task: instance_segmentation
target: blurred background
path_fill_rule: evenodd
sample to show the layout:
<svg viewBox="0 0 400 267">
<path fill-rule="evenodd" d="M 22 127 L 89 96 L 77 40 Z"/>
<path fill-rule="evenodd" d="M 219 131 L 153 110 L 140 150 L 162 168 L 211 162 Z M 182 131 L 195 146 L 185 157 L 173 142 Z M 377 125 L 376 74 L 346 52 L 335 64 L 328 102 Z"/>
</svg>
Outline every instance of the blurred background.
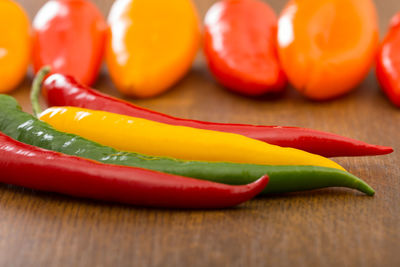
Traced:
<svg viewBox="0 0 400 267">
<path fill-rule="evenodd" d="M 385 33 L 390 19 L 394 14 L 400 10 L 400 1 L 396 0 L 374 0 L 375 4 L 377 8 L 379 15 L 379 21 L 381 32 L 380 30 L 381 36 Z M 44 0 L 19 0 L 18 2 L 26 9 L 30 17 L 33 18 L 42 5 L 48 1 Z M 210 8 L 213 3 L 218 2 L 215 0 L 193 0 L 197 7 L 202 19 L 203 18 L 208 8 Z M 107 16 L 111 6 L 113 2 L 112 0 L 92 0 L 100 9 L 105 16 Z M 287 2 L 286 0 L 262 0 L 269 4 L 278 14 L 283 8 Z"/>
</svg>

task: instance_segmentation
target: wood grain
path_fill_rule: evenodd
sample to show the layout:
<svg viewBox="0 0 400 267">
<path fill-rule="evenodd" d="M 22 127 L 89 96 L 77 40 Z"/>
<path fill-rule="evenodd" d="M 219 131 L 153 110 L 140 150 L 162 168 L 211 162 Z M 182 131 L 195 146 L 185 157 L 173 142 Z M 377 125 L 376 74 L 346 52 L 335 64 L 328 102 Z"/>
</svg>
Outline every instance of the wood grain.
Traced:
<svg viewBox="0 0 400 267">
<path fill-rule="evenodd" d="M 146 209 L 114 204 L 102 203 L 29 190 L 0 184 L 0 266 L 267 266 L 400 266 L 400 161 L 397 152 L 389 156 L 360 158 L 341 158 L 336 160 L 354 174 L 364 179 L 376 189 L 376 197 L 367 197 L 351 190 L 333 189 L 270 197 L 259 198 L 234 209 L 209 211 Z M 352 94 L 332 102 L 318 103 L 307 101 L 291 89 L 281 97 L 267 97 L 260 99 L 245 98 L 228 92 L 216 85 L 200 57 L 187 77 L 167 93 L 155 99 L 131 101 L 140 105 L 174 115 L 212 121 L 303 126 L 332 132 L 374 143 L 392 146 L 399 151 L 400 110 L 394 108 L 382 94 L 372 73 Z M 400 2 L 396 0 L 376 1 L 383 34 L 391 16 L 400 9 Z M 28 77 L 26 82 L 12 94 L 21 102 L 25 110 L 30 111 L 28 88 L 31 81 Z M 99 90 L 119 96 L 108 77 L 105 70 L 96 86 Z M 20 0 L 32 18 L 45 1 L 41 0 Z M 214 0 L 198 0 L 197 5 L 202 16 Z M 111 5 L 112 0 L 95 1 L 105 14 Z M 276 11 L 280 11 L 285 1 L 269 1 Z"/>
</svg>

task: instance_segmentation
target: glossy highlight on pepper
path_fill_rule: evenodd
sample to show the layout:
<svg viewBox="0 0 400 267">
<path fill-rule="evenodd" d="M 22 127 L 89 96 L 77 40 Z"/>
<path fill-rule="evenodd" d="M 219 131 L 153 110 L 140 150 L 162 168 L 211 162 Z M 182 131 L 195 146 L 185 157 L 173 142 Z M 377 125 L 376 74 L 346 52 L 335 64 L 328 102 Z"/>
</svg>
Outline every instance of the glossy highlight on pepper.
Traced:
<svg viewBox="0 0 400 267">
<path fill-rule="evenodd" d="M 43 191 L 55 192 L 73 196 L 124 203 L 142 206 L 177 208 L 225 208 L 235 206 L 252 198 L 261 192 L 268 183 L 268 176 L 264 176 L 250 185 L 233 186 L 161 173 L 144 169 L 98 163 L 85 159 L 39 148 L 18 142 L 0 132 L 0 158 L 1 182 Z"/>
<path fill-rule="evenodd" d="M 340 96 L 355 88 L 366 76 L 372 65 L 378 44 L 378 27 L 376 10 L 372 0 L 290 0 L 280 16 L 278 24 L 278 51 L 281 64 L 291 83 L 298 91 L 309 98 L 316 100 L 325 100 Z"/>
<path fill-rule="evenodd" d="M 19 4 L 10 0 L 2 0 L 0 3 L 0 82 L 0 93 L 8 93 L 17 87 L 25 77 L 31 57 L 31 47 L 30 24 L 27 14 Z"/>
<path fill-rule="evenodd" d="M 222 162 L 186 161 L 171 158 L 150 156 L 136 153 L 119 151 L 88 140 L 78 136 L 57 131 L 47 124 L 27 113 L 23 112 L 14 99 L 10 96 L 0 95 L 0 131 L 17 140 L 24 143 L 74 156 L 82 157 L 104 163 L 143 168 L 166 173 L 223 183 L 234 185 L 241 185 L 253 182 L 266 173 L 270 178 L 270 182 L 267 188 L 263 190 L 263 194 L 292 192 L 316 189 L 328 187 L 344 187 L 356 189 L 368 195 L 373 195 L 374 191 L 368 184 L 347 172 L 336 169 L 312 166 L 283 166 L 242 164 Z"/>
<path fill-rule="evenodd" d="M 106 21 L 101 13 L 95 5 L 89 0 L 50 0 L 38 12 L 33 22 L 33 65 L 36 72 L 40 70 L 43 66 L 50 65 L 55 72 L 72 75 L 81 82 L 88 85 L 93 84 L 97 79 L 105 50 L 107 27 Z"/>
<path fill-rule="evenodd" d="M 254 125 L 244 124 L 233 124 L 209 122 L 179 118 L 164 114 L 137 106 L 129 102 L 102 93 L 77 82 L 73 77 L 60 74 L 53 74 L 44 80 L 43 85 L 43 93 L 49 106 L 73 106 L 90 109 L 107 111 L 119 114 L 142 118 L 178 126 L 186 126 L 195 128 L 240 134 L 255 139 L 271 144 L 286 147 L 290 147 L 327 157 L 350 156 L 382 155 L 392 153 L 393 149 L 389 147 L 374 145 L 330 133 L 303 128 L 295 127 Z M 34 83 L 38 92 L 44 78 L 48 72 L 48 68 L 44 68 L 36 77 Z"/>
</svg>

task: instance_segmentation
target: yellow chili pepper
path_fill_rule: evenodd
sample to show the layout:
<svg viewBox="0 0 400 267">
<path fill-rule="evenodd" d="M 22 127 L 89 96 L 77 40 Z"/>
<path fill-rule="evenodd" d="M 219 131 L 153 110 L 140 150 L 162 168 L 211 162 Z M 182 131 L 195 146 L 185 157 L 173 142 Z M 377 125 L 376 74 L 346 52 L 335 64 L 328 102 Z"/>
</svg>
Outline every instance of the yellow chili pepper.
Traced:
<svg viewBox="0 0 400 267">
<path fill-rule="evenodd" d="M 181 126 L 175 126 L 138 118 L 101 111 L 97 111 L 73 107 L 54 107 L 46 110 L 39 115 L 40 119 L 48 123 L 58 130 L 79 135 L 93 141 L 125 151 L 131 151 L 154 156 L 165 156 L 188 160 L 214 161 L 271 165 L 310 165 L 334 168 L 344 170 L 340 165 L 324 157 L 292 148 L 284 148 L 259 141 L 241 135 Z"/>
<path fill-rule="evenodd" d="M 30 30 L 30 25 L 28 17 L 22 8 L 16 3 L 10 0 L 0 0 L 0 79 L 0 93 L 6 93 L 17 87 L 18 85 L 23 79 L 25 77 L 30 60 L 31 43 Z"/>
</svg>

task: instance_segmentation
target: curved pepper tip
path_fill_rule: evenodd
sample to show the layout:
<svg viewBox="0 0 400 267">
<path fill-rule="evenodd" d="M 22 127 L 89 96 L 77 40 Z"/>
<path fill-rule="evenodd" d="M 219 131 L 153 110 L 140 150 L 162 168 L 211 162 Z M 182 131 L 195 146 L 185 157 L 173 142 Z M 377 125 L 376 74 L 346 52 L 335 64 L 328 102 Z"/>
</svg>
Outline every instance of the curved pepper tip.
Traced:
<svg viewBox="0 0 400 267">
<path fill-rule="evenodd" d="M 363 183 L 359 185 L 359 190 L 360 190 L 366 194 L 366 195 L 370 196 L 374 196 L 375 194 L 375 190 L 367 184 L 365 183 Z"/>
<path fill-rule="evenodd" d="M 260 192 L 263 191 L 268 184 L 269 183 L 269 179 L 270 179 L 268 175 L 266 174 L 264 175 L 254 182 L 248 185 L 251 187 L 254 186 L 256 188 L 262 188 Z"/>
<path fill-rule="evenodd" d="M 268 174 L 264 175 L 257 180 L 249 184 L 240 186 L 237 187 L 238 191 L 242 192 L 247 192 L 245 197 L 249 199 L 250 199 L 258 195 L 265 189 L 268 184 L 270 179 L 268 175 L 266 175 Z"/>
<path fill-rule="evenodd" d="M 365 182 L 363 180 L 359 179 L 357 179 L 357 183 L 356 184 L 353 188 L 358 190 L 364 193 L 369 196 L 374 196 L 375 194 L 375 190 Z"/>
</svg>

